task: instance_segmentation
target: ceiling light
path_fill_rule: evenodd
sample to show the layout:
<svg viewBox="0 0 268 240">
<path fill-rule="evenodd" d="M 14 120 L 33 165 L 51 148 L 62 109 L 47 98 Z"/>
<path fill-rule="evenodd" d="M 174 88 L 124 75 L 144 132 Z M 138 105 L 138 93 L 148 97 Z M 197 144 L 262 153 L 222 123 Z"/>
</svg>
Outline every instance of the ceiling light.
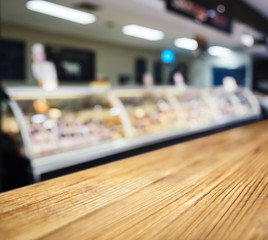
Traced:
<svg viewBox="0 0 268 240">
<path fill-rule="evenodd" d="M 45 14 L 56 17 L 71 21 L 82 24 L 88 24 L 92 23 L 96 21 L 96 17 L 92 14 L 84 12 L 70 8 L 56 4 L 50 2 L 39 0 L 31 0 L 33 1 L 29 1 L 26 3 L 26 7 L 30 10 Z"/>
<path fill-rule="evenodd" d="M 174 43 L 176 47 L 185 49 L 194 51 L 195 50 L 198 48 L 198 44 L 196 40 L 188 38 L 179 38 L 177 39 L 176 39 Z"/>
<path fill-rule="evenodd" d="M 232 51 L 230 49 L 218 46 L 211 46 L 213 47 L 209 47 L 208 52 L 210 55 L 218 57 L 225 57 L 231 55 Z"/>
<path fill-rule="evenodd" d="M 241 37 L 241 39 L 240 39 L 243 44 L 248 47 L 252 47 L 254 44 L 254 39 L 252 35 L 247 34 L 243 34 Z"/>
<path fill-rule="evenodd" d="M 164 38 L 164 33 L 158 30 L 153 29 L 137 25 L 133 24 L 132 25 L 128 25 L 123 27 L 122 30 L 123 33 L 127 35 L 131 36 L 148 40 L 155 41 L 160 40 Z"/>
</svg>

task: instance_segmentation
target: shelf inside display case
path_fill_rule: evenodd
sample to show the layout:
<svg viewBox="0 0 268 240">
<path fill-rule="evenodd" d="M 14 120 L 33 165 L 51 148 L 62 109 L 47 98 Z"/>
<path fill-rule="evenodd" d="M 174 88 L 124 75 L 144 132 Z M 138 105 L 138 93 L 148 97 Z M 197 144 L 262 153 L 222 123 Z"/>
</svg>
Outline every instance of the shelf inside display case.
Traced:
<svg viewBox="0 0 268 240">
<path fill-rule="evenodd" d="M 173 87 L 166 87 L 146 89 L 95 89 L 76 87 L 61 87 L 57 91 L 47 92 L 38 88 L 16 87 L 18 88 L 7 88 L 6 92 L 10 99 L 2 116 L 2 131 L 21 137 L 21 144 L 26 156 L 30 159 L 36 180 L 45 173 L 126 151 L 174 138 L 178 138 L 196 133 L 218 128 L 239 121 L 260 118 L 261 114 L 259 104 L 255 97 L 248 89 L 240 88 L 233 92 L 226 92 L 223 88 L 207 89 L 188 89 L 180 91 Z"/>
</svg>

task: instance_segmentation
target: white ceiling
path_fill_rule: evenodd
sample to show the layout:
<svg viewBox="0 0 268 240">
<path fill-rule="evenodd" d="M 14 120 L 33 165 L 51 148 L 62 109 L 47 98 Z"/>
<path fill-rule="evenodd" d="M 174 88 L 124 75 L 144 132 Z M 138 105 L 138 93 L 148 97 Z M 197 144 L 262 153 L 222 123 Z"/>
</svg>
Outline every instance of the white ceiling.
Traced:
<svg viewBox="0 0 268 240">
<path fill-rule="evenodd" d="M 81 36 L 138 47 L 143 47 L 155 49 L 161 49 L 168 48 L 176 50 L 173 43 L 175 39 L 181 37 L 188 37 L 193 38 L 197 35 L 201 35 L 207 39 L 209 45 L 220 45 L 230 47 L 241 47 L 240 39 L 240 35 L 245 32 L 249 32 L 258 38 L 262 35 L 250 27 L 236 21 L 234 22 L 233 31 L 230 35 L 210 27 L 206 26 L 170 12 L 166 11 L 164 0 L 133 0 L 129 1 L 117 0 L 53 0 L 52 2 L 71 7 L 74 7 L 76 3 L 87 2 L 99 5 L 100 9 L 94 12 L 97 18 L 95 23 L 88 25 L 82 25 L 63 20 L 38 13 L 27 10 L 25 6 L 26 0 L 2 0 L 1 13 L 2 21 L 7 21 L 60 32 L 65 32 Z M 121 31 L 122 26 L 133 23 L 160 30 L 164 32 L 165 38 L 159 41 L 153 42 L 123 35 Z M 268 7 L 267 0 L 257 0 L 265 6 Z M 107 26 L 111 21 L 113 26 L 111 27 Z M 244 0 L 249 2 L 251 0 Z"/>
<path fill-rule="evenodd" d="M 242 0 L 245 2 L 254 9 L 258 11 L 260 13 L 265 17 L 268 19 L 268 1 L 266 0 Z"/>
</svg>

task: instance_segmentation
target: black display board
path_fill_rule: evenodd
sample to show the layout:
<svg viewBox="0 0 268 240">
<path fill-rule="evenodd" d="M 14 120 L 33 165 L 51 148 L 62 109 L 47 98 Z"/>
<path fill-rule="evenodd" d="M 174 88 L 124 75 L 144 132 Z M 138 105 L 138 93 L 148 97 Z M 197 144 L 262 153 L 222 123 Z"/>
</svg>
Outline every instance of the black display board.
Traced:
<svg viewBox="0 0 268 240">
<path fill-rule="evenodd" d="M 163 84 L 162 80 L 163 68 L 162 68 L 163 66 L 161 61 L 160 60 L 156 60 L 158 61 L 155 61 L 153 66 L 154 80 L 156 85 L 161 85 Z"/>
<path fill-rule="evenodd" d="M 224 32 L 229 33 L 231 33 L 232 27 L 232 22 L 231 17 L 225 14 L 222 14 L 215 10 L 214 6 L 215 4 L 208 5 L 208 1 L 192 0 L 166 0 L 166 6 L 168 10 L 198 21 Z"/>
<path fill-rule="evenodd" d="M 136 83 L 142 85 L 143 83 L 143 77 L 147 70 L 147 63 L 146 59 L 142 58 L 138 58 L 137 60 L 136 58 L 135 65 L 135 73 Z"/>
<path fill-rule="evenodd" d="M 15 80 L 24 81 L 25 79 L 25 43 L 22 41 L 6 39 L 0 39 L 0 80 Z"/>
<path fill-rule="evenodd" d="M 92 51 L 69 48 L 47 45 L 46 50 L 47 60 L 54 62 L 57 70 L 58 78 L 60 82 L 87 82 L 91 81 L 95 79 L 95 53 Z"/>
<path fill-rule="evenodd" d="M 256 90 L 266 93 L 268 93 L 268 58 L 265 56 L 254 56 L 253 59 L 253 89 Z"/>
</svg>

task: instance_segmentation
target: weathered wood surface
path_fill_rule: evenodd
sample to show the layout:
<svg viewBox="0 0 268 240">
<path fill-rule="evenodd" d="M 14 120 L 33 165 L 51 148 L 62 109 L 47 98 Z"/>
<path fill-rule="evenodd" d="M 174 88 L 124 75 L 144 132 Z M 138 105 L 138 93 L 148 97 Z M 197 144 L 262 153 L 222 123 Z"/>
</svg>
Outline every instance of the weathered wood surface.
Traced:
<svg viewBox="0 0 268 240">
<path fill-rule="evenodd" d="M 0 194 L 0 239 L 69 239 L 81 240 L 86 239 L 210 239 L 268 239 L 268 121 L 264 121 L 169 147 L 98 167 L 5 193 Z"/>
</svg>

